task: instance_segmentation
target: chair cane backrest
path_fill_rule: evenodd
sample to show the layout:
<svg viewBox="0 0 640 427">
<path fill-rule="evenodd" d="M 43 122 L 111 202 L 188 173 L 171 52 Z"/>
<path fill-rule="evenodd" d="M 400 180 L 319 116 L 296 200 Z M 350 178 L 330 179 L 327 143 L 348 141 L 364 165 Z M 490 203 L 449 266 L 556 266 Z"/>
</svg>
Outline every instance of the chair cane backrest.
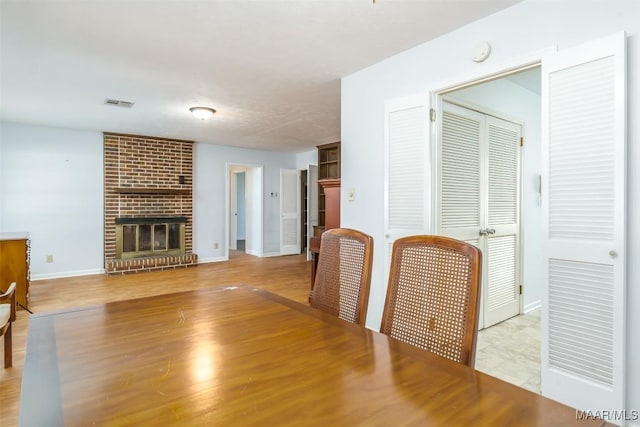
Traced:
<svg viewBox="0 0 640 427">
<path fill-rule="evenodd" d="M 334 315 L 344 320 L 362 325 L 365 324 L 371 276 L 373 240 L 370 236 L 356 230 L 337 228 L 325 231 L 322 235 L 317 269 L 314 286 L 310 301 L 311 306 Z"/>
<path fill-rule="evenodd" d="M 381 332 L 397 339 L 466 365 L 473 367 L 475 360 L 475 349 L 477 334 L 481 277 L 481 251 L 473 245 L 447 237 L 423 235 L 401 238 L 394 242 L 392 253 L 390 272 L 381 328 Z"/>
</svg>

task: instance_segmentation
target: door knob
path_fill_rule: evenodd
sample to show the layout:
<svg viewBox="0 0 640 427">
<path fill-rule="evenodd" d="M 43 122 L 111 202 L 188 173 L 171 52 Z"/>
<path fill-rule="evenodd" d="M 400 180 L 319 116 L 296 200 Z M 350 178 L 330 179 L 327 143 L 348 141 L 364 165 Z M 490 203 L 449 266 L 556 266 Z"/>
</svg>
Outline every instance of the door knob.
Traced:
<svg viewBox="0 0 640 427">
<path fill-rule="evenodd" d="M 483 228 L 479 230 L 479 235 L 484 236 L 482 235 L 486 235 L 488 234 L 488 230 L 485 228 Z"/>
<path fill-rule="evenodd" d="M 491 228 L 487 229 L 486 228 L 486 233 L 491 235 L 495 234 L 496 230 Z"/>
</svg>

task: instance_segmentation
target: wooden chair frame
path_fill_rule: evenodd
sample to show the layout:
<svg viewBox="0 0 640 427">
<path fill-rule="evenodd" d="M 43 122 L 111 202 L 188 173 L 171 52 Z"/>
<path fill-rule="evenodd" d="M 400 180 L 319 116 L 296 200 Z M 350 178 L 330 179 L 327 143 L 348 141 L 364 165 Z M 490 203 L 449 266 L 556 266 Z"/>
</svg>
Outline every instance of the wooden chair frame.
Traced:
<svg viewBox="0 0 640 427">
<path fill-rule="evenodd" d="M 314 307 L 344 319 L 365 326 L 371 278 L 373 247 L 373 241 L 372 237 L 357 230 L 342 228 L 335 228 L 326 231 L 322 234 L 318 265 L 314 285 L 310 299 L 310 305 Z M 354 308 L 354 312 L 345 313 L 341 307 L 348 305 L 340 303 L 340 280 L 339 264 L 340 258 L 345 259 L 345 254 L 335 253 L 336 247 L 345 242 L 355 243 L 362 246 L 362 265 L 351 265 L 347 267 L 350 273 L 359 273 L 359 283 L 352 282 L 351 285 L 357 286 L 357 301 L 349 301 L 349 306 Z M 356 289 L 352 289 L 348 292 L 351 296 Z"/>
<path fill-rule="evenodd" d="M 445 349 L 441 351 L 414 343 L 420 347 L 469 366 L 474 367 L 477 335 L 480 297 L 482 254 L 478 248 L 465 242 L 442 236 L 421 235 L 401 238 L 394 242 L 387 292 L 380 332 L 402 340 L 403 335 L 425 336 Z M 456 298 L 459 292 L 464 296 L 457 314 L 464 323 L 462 333 L 458 333 L 456 341 L 444 341 L 450 330 L 446 328 L 445 313 L 453 304 L 447 304 L 447 299 Z M 409 266 L 403 264 L 404 252 L 410 249 L 431 250 L 442 255 L 441 259 L 432 261 L 433 265 L 427 266 L 431 261 L 419 264 L 415 268 L 415 277 L 409 277 L 412 273 Z M 425 292 L 420 297 L 420 301 L 414 302 L 414 308 L 406 308 L 406 299 L 410 298 L 408 286 L 417 287 L 425 285 Z M 455 281 L 459 284 L 464 280 L 464 285 L 453 288 L 454 280 L 451 273 L 446 271 L 449 257 L 456 259 Z M 437 286 L 441 286 L 438 295 L 446 295 L 436 302 L 433 296 L 430 301 L 426 301 L 428 294 L 427 286 Z M 396 309 L 405 318 L 402 324 L 396 325 Z M 412 281 L 411 285 L 407 284 L 404 290 L 402 280 L 407 282 Z M 431 274 L 426 277 L 428 270 Z M 460 356 L 453 357 L 452 353 Z M 461 266 L 466 266 L 464 271 Z"/>
<path fill-rule="evenodd" d="M 4 324 L 0 326 L 0 335 L 4 335 L 4 367 L 7 368 L 12 366 L 12 324 L 16 319 L 16 297 L 15 293 L 16 289 L 16 283 L 12 282 L 9 287 L 8 290 L 0 295 L 0 304 L 10 304 L 10 315 L 8 321 Z"/>
</svg>

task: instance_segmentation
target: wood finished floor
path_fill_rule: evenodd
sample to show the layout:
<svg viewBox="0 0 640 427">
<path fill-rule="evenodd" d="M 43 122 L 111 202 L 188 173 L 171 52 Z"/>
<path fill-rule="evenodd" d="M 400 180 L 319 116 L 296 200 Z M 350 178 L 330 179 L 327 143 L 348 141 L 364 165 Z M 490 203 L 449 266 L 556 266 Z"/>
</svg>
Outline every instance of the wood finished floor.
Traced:
<svg viewBox="0 0 640 427">
<path fill-rule="evenodd" d="M 41 313 L 117 301 L 222 285 L 245 284 L 261 288 L 302 303 L 307 303 L 311 265 L 304 256 L 290 256 L 267 258 L 257 258 L 238 251 L 232 251 L 229 262 L 205 264 L 194 267 L 155 272 L 115 276 L 96 275 L 71 278 L 36 281 L 30 283 L 30 309 L 35 313 Z M 18 426 L 19 401 L 29 320 L 29 314 L 25 311 L 18 311 L 17 320 L 13 326 L 13 367 L 8 369 L 0 369 L 0 427 Z"/>
</svg>

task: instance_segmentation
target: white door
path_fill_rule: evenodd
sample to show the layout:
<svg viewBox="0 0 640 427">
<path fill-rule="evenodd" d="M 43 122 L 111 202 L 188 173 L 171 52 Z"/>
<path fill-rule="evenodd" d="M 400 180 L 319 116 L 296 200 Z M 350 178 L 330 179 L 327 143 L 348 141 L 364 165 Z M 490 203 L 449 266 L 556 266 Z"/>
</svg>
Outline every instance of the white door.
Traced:
<svg viewBox="0 0 640 427">
<path fill-rule="evenodd" d="M 299 254 L 300 250 L 300 184 L 299 172 L 295 170 L 280 169 L 280 211 L 281 215 L 280 228 L 280 255 Z"/>
<path fill-rule="evenodd" d="M 383 250 L 385 254 L 385 277 L 388 277 L 392 245 L 396 239 L 404 236 L 428 233 L 430 228 L 428 202 L 430 186 L 430 151 L 428 150 L 427 133 L 429 121 L 426 105 L 426 95 L 389 100 L 385 104 L 385 174 L 384 203 L 385 245 Z"/>
<path fill-rule="evenodd" d="M 626 211 L 625 198 L 626 186 L 625 95 L 626 91 L 625 36 L 621 33 L 585 45 L 561 51 L 544 59 L 542 63 L 543 229 L 543 308 L 541 322 L 542 371 L 541 386 L 544 395 L 582 410 L 625 409 L 624 391 L 625 329 Z"/>
<path fill-rule="evenodd" d="M 307 186 L 308 214 L 307 221 L 308 227 L 307 236 L 307 260 L 311 260 L 312 258 L 310 250 L 310 238 L 314 236 L 314 226 L 318 225 L 318 166 L 316 165 L 309 165 L 308 169 Z"/>
<path fill-rule="evenodd" d="M 445 102 L 439 127 L 441 131 L 438 149 L 438 202 L 437 229 L 439 234 L 459 239 L 478 246 L 483 252 L 480 328 L 488 327 L 518 314 L 520 305 L 519 285 L 520 281 L 520 148 L 521 126 L 517 124 Z"/>
</svg>

